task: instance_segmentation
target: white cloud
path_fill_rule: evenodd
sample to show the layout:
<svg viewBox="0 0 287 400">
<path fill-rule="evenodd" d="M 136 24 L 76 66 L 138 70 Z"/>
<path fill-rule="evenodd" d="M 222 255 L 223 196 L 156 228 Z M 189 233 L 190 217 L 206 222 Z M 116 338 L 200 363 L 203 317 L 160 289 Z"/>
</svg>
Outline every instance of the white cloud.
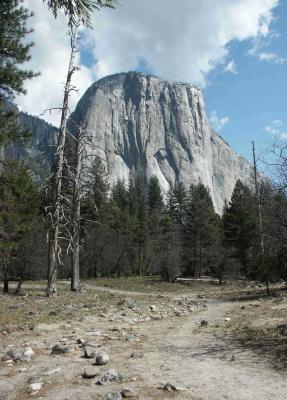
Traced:
<svg viewBox="0 0 287 400">
<path fill-rule="evenodd" d="M 33 40 L 35 44 L 31 51 L 32 58 L 30 62 L 25 64 L 25 68 L 29 67 L 33 70 L 41 73 L 41 75 L 26 82 L 27 95 L 22 95 L 17 98 L 17 104 L 24 110 L 32 114 L 38 115 L 48 108 L 61 106 L 63 90 L 63 84 L 65 81 L 70 53 L 68 31 L 66 20 L 64 16 L 59 16 L 56 21 L 47 9 L 47 5 L 38 0 L 25 0 L 25 4 L 28 8 L 32 9 L 35 15 L 30 19 L 30 23 L 34 29 L 34 33 L 30 35 L 28 39 Z M 93 80 L 91 71 L 82 65 L 81 70 L 75 73 L 73 83 L 79 89 L 79 94 L 73 93 L 71 97 L 70 106 L 71 110 L 73 110 L 77 101 Z M 60 111 L 53 111 L 52 114 L 47 113 L 42 117 L 50 122 L 59 125 Z M 77 55 L 77 64 L 79 64 L 79 52 Z"/>
<path fill-rule="evenodd" d="M 135 66 L 139 58 L 143 58 L 152 66 L 155 73 L 165 78 L 192 82 L 204 86 L 206 82 L 206 76 L 214 67 L 225 60 L 229 54 L 228 45 L 232 40 L 245 40 L 268 36 L 270 32 L 270 24 L 273 17 L 272 10 L 278 5 L 278 0 L 207 0 L 203 1 L 187 0 L 177 0 L 176 4 L 173 0 L 122 0 L 122 6 L 112 12 L 104 11 L 98 15 L 95 31 L 88 32 L 89 42 L 95 57 L 98 61 L 96 72 L 101 76 L 105 74 L 128 70 Z"/>
<path fill-rule="evenodd" d="M 285 129 L 286 124 L 284 124 L 284 122 L 280 120 L 274 120 L 264 128 L 265 131 L 275 137 L 282 139 L 287 139 L 287 126 Z"/>
<path fill-rule="evenodd" d="M 237 68 L 237 66 L 235 62 L 233 61 L 235 60 L 232 60 L 228 62 L 224 69 L 224 72 L 229 72 L 235 74 L 237 74 L 238 73 Z"/>
<path fill-rule="evenodd" d="M 257 40 L 268 37 L 273 16 L 273 10 L 278 4 L 278 0 L 176 0 L 121 0 L 121 5 L 114 10 L 104 10 L 96 14 L 94 30 L 82 30 L 84 46 L 89 49 L 94 60 L 94 64 L 90 69 L 84 68 L 77 74 L 75 82 L 82 93 L 94 79 L 112 73 L 130 70 L 135 68 L 140 59 L 145 60 L 155 73 L 164 78 L 190 82 L 204 86 L 207 81 L 207 74 L 218 65 L 226 62 L 229 52 L 228 44 L 233 40 Z M 27 83 L 28 95 L 19 97 L 18 102 L 23 108 L 31 113 L 39 113 L 46 108 L 60 105 L 62 90 L 61 83 L 65 79 L 69 50 L 68 40 L 65 36 L 66 26 L 64 17 L 59 17 L 56 22 L 40 0 L 25 0 L 25 3 L 36 13 L 32 24 L 35 29 L 34 38 L 35 44 L 30 65 L 33 69 L 41 72 L 42 76 Z M 236 68 L 235 63 L 228 66 L 229 72 L 234 72 Z M 74 97 L 71 107 L 75 105 L 76 99 Z"/>
<path fill-rule="evenodd" d="M 259 60 L 263 61 L 272 62 L 278 64 L 282 64 L 286 62 L 286 59 L 281 57 L 278 55 L 274 53 L 268 52 L 262 52 L 258 54 L 258 56 Z"/>
<path fill-rule="evenodd" d="M 253 44 L 247 54 L 256 58 L 260 61 L 278 64 L 282 64 L 286 62 L 286 58 L 284 58 L 273 52 L 269 51 L 265 51 L 271 44 L 274 39 L 276 39 L 281 36 L 280 35 L 279 33 L 272 31 L 266 36 L 260 36 L 258 37 L 253 40 Z"/>
<path fill-rule="evenodd" d="M 225 125 L 229 122 L 229 118 L 228 117 L 224 117 L 220 118 L 217 114 L 217 113 L 215 110 L 211 112 L 210 118 L 210 122 L 213 128 L 217 131 L 218 131 L 222 130 Z"/>
</svg>

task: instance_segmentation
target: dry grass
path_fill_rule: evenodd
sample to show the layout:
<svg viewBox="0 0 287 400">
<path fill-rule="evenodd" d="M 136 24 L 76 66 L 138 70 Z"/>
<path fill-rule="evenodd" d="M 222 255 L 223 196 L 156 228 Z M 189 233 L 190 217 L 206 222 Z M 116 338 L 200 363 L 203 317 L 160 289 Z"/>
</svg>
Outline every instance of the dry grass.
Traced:
<svg viewBox="0 0 287 400">
<path fill-rule="evenodd" d="M 268 358 L 274 367 L 278 369 L 285 369 L 287 366 L 287 336 L 281 335 L 278 325 L 287 324 L 287 297 L 285 296 L 279 299 L 264 299 L 260 301 L 253 302 L 249 304 L 245 303 L 232 318 L 228 326 L 228 331 L 234 339 L 240 342 L 244 347 L 249 348 L 258 354 Z"/>
<path fill-rule="evenodd" d="M 85 281 L 91 286 L 94 285 L 130 292 L 137 292 L 159 294 L 185 294 L 189 295 L 202 296 L 206 298 L 210 298 L 230 300 L 241 300 L 262 297 L 266 297 L 266 290 L 264 285 L 257 282 L 239 281 L 227 281 L 224 285 L 220 285 L 216 282 L 193 281 L 188 283 L 170 283 L 162 281 L 159 277 L 123 277 L 121 278 L 102 278 L 89 280 Z M 271 286 L 271 291 L 283 289 L 284 284 L 275 284 Z"/>
<path fill-rule="evenodd" d="M 0 313 L 0 334 L 6 331 L 9 332 L 16 330 L 33 330 L 34 326 L 40 322 L 51 323 L 56 322 L 60 320 L 67 321 L 73 318 L 83 316 L 85 311 L 90 312 L 92 306 L 98 310 L 104 310 L 104 308 L 117 301 L 118 297 L 109 293 L 101 292 L 97 293 L 93 290 L 85 291 L 78 293 L 70 292 L 69 287 L 66 282 L 59 282 L 58 287 L 59 296 L 48 300 L 45 296 L 45 282 L 26 282 L 23 286 L 24 295 L 18 296 L 12 294 L 6 295 L 0 295 L 1 306 Z"/>
</svg>

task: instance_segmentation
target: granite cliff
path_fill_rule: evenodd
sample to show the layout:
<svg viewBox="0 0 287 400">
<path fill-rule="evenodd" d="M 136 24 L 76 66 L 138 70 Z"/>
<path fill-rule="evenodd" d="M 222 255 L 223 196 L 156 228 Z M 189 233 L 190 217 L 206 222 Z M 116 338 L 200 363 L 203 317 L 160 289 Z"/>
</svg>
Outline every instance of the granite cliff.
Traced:
<svg viewBox="0 0 287 400">
<path fill-rule="evenodd" d="M 225 199 L 229 201 L 237 178 L 247 183 L 250 179 L 251 169 L 249 163 L 235 152 L 211 127 L 206 116 L 203 94 L 200 89 L 190 84 L 166 81 L 154 76 L 148 76 L 134 72 L 130 72 L 108 76 L 94 83 L 84 94 L 71 117 L 71 121 L 85 123 L 90 140 L 93 146 L 87 146 L 87 154 L 96 154 L 105 160 L 109 176 L 110 182 L 114 183 L 117 179 L 124 179 L 127 183 L 131 171 L 141 168 L 148 178 L 155 174 L 158 178 L 163 191 L 166 194 L 170 187 L 181 181 L 187 185 L 200 181 L 209 188 L 217 212 L 221 213 Z"/>
</svg>

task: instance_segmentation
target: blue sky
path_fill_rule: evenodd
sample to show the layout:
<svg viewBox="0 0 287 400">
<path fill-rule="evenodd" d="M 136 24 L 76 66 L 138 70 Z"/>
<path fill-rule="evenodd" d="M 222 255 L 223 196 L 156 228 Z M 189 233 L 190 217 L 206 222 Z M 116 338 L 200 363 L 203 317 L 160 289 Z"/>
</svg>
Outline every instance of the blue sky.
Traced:
<svg viewBox="0 0 287 400">
<path fill-rule="evenodd" d="M 222 68 L 218 67 L 208 75 L 209 84 L 205 88 L 206 107 L 210 116 L 214 109 L 220 117 L 228 116 L 228 121 L 223 127 L 220 132 L 230 145 L 246 158 L 250 159 L 251 151 L 250 141 L 254 139 L 258 149 L 263 153 L 273 139 L 275 134 L 282 134 L 287 133 L 287 63 L 283 61 L 278 63 L 270 61 L 261 61 L 256 57 L 248 55 L 250 48 L 250 41 L 240 42 L 230 42 L 230 56 L 237 65 L 237 73 L 222 72 Z M 282 2 L 274 11 L 274 20 L 271 25 L 272 30 L 281 36 L 275 37 L 266 43 L 262 51 L 278 55 L 282 59 L 287 58 L 287 26 L 286 22 L 287 12 L 287 1 Z"/>
<path fill-rule="evenodd" d="M 93 19 L 94 30 L 81 28 L 81 39 L 76 61 L 81 70 L 75 75 L 74 82 L 80 93 L 74 93 L 69 106 L 72 111 L 86 89 L 96 80 L 113 73 L 132 70 L 151 72 L 165 79 L 189 82 L 200 86 L 204 91 L 208 116 L 212 124 L 237 152 L 250 159 L 250 141 L 255 140 L 258 150 L 263 151 L 276 135 L 287 138 L 287 22 L 287 0 L 169 0 L 119 0 L 120 4 L 115 10 L 105 10 L 96 14 Z M 56 21 L 43 2 L 38 0 L 24 0 L 24 4 L 35 13 L 29 25 L 35 30 L 30 39 L 36 43 L 33 48 L 31 61 L 25 65 L 42 74 L 38 77 L 26 83 L 27 95 L 18 97 L 17 103 L 25 111 L 38 115 L 48 108 L 61 105 L 63 83 L 65 79 L 69 54 L 69 42 L 66 32 L 67 22 L 64 16 L 59 16 Z M 59 123 L 59 112 L 44 115 L 46 120 L 56 125 Z"/>
</svg>

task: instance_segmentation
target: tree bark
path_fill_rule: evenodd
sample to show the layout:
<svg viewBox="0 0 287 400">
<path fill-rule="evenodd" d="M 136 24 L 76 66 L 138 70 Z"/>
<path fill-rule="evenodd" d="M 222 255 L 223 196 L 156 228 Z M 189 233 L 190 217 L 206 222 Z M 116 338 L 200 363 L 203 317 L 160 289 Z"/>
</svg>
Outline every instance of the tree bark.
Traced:
<svg viewBox="0 0 287 400">
<path fill-rule="evenodd" d="M 261 279 L 263 274 L 266 287 L 266 291 L 268 296 L 270 295 L 268 272 L 266 268 L 265 261 L 265 247 L 263 229 L 263 225 L 262 214 L 260 197 L 258 179 L 257 166 L 255 150 L 255 144 L 253 140 L 252 143 L 253 162 L 254 172 L 254 177 L 255 189 L 257 205 L 258 218 L 259 228 L 260 239 L 261 261 L 260 271 Z"/>
<path fill-rule="evenodd" d="M 5 260 L 4 254 L 2 252 L 1 257 L 2 268 L 3 278 L 3 293 L 9 293 L 9 275 L 7 267 Z"/>
<path fill-rule="evenodd" d="M 17 287 L 14 293 L 16 295 L 20 295 L 21 293 L 22 286 L 23 280 L 24 279 L 20 278 L 19 277 Z"/>
<path fill-rule="evenodd" d="M 84 130 L 82 126 L 79 126 L 78 133 L 76 140 L 76 151 L 75 168 L 73 190 L 73 201 L 72 234 L 72 255 L 71 288 L 72 291 L 79 291 L 81 290 L 79 261 L 80 257 L 80 225 L 81 203 L 81 180 L 82 158 L 82 145 Z"/>
<path fill-rule="evenodd" d="M 66 140 L 66 129 L 69 107 L 68 109 L 69 100 L 69 96 L 72 89 L 71 86 L 71 82 L 72 76 L 76 69 L 74 65 L 74 61 L 76 50 L 77 33 L 78 25 L 74 25 L 70 27 L 71 45 L 71 50 L 67 76 L 64 90 L 64 94 L 59 135 L 56 158 L 55 175 L 53 193 L 53 205 L 51 217 L 51 224 L 49 234 L 48 268 L 48 281 L 46 295 L 50 297 L 57 295 L 57 272 L 59 257 L 59 231 L 61 216 L 60 214 L 61 210 L 62 174 L 63 174 L 64 149 Z"/>
<path fill-rule="evenodd" d="M 9 293 L 9 278 L 7 273 L 6 275 L 5 273 L 4 278 L 3 293 Z"/>
<path fill-rule="evenodd" d="M 199 240 L 199 278 L 201 278 L 202 274 L 202 246 L 201 237 Z"/>
</svg>

